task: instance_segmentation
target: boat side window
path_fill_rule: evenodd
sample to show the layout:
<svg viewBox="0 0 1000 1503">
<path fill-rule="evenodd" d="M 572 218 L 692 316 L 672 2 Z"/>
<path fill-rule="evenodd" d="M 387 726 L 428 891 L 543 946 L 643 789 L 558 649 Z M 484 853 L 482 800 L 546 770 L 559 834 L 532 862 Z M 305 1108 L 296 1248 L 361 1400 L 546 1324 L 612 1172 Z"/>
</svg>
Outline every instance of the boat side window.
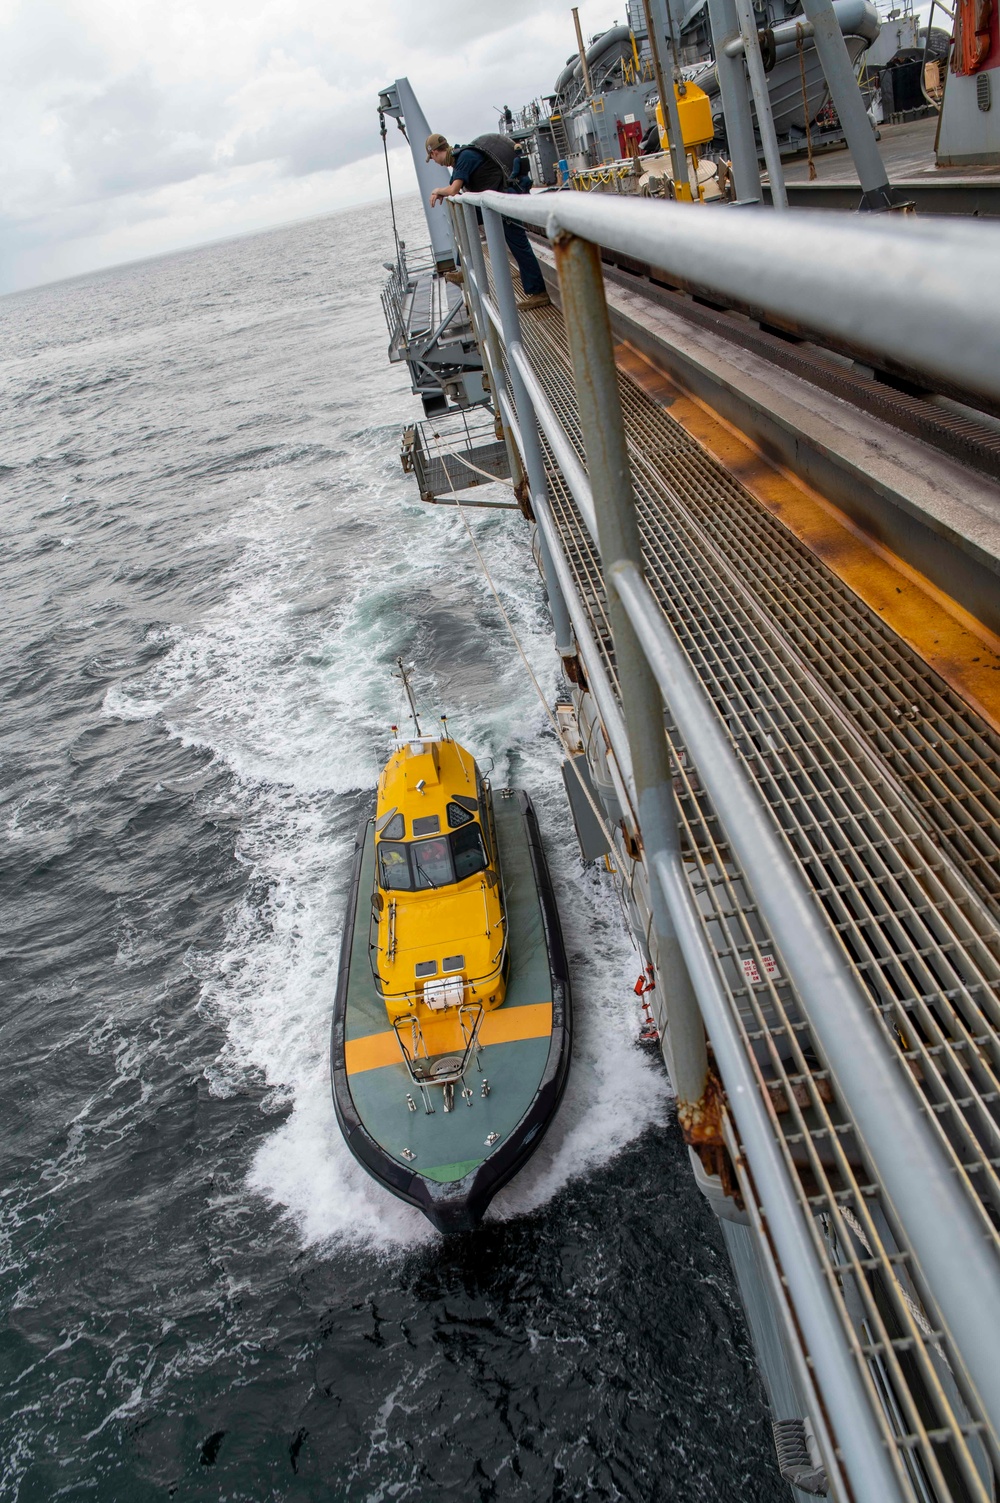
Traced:
<svg viewBox="0 0 1000 1503">
<path fill-rule="evenodd" d="M 456 880 L 453 869 L 448 839 L 443 837 L 422 840 L 412 843 L 410 848 L 415 879 L 415 885 L 418 889 L 429 888 L 437 888 L 451 884 Z"/>
<path fill-rule="evenodd" d="M 404 816 L 400 813 L 395 813 L 384 826 L 381 832 L 383 838 L 392 841 L 402 840 L 405 834 L 405 825 Z"/>
<path fill-rule="evenodd" d="M 453 833 L 450 838 L 454 860 L 455 880 L 460 881 L 486 868 L 487 860 L 480 829 L 477 824 L 472 824 Z"/>
<path fill-rule="evenodd" d="M 473 820 L 473 815 L 468 809 L 464 808 L 456 801 L 447 803 L 447 816 L 449 827 L 453 829 L 461 828 Z"/>
<path fill-rule="evenodd" d="M 413 883 L 405 844 L 389 842 L 381 840 L 378 844 L 379 885 L 384 889 L 412 891 Z"/>
</svg>

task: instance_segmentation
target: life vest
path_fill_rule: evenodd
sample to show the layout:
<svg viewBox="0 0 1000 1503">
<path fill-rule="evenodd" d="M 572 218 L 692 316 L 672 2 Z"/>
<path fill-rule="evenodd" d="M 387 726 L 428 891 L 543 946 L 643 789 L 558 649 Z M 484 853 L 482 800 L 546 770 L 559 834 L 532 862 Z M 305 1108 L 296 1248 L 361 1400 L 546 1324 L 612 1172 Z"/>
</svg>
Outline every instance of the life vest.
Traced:
<svg viewBox="0 0 1000 1503">
<path fill-rule="evenodd" d="M 469 143 L 471 148 L 480 152 L 498 167 L 503 175 L 503 192 L 525 192 L 530 190 L 531 181 L 526 172 L 526 164 L 516 144 L 509 137 L 499 134 L 490 133 L 479 136 Z"/>
</svg>

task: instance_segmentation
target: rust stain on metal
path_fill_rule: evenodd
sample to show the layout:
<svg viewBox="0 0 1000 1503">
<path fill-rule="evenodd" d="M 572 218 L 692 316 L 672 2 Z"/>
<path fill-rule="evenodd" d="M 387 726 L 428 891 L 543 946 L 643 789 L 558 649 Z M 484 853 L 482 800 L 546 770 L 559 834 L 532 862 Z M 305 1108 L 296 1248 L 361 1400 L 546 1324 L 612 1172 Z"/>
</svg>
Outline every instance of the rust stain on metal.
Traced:
<svg viewBox="0 0 1000 1503">
<path fill-rule="evenodd" d="M 787 1114 L 791 1109 L 788 1097 L 788 1088 L 779 1082 L 768 1083 L 768 1090 L 773 1107 L 778 1114 Z M 796 1082 L 791 1085 L 791 1091 L 796 1104 L 804 1110 L 814 1104 L 806 1086 L 800 1082 Z M 827 1104 L 833 1103 L 834 1098 L 833 1091 L 829 1080 L 824 1077 L 814 1081 L 814 1085 L 820 1100 Z"/>
<path fill-rule="evenodd" d="M 705 1088 L 700 1098 L 694 1102 L 677 1099 L 677 1116 L 686 1143 L 695 1149 L 708 1148 L 721 1148 L 724 1143 L 722 1125 L 725 1106 L 725 1094 L 721 1082 L 711 1068 L 706 1078 Z"/>
</svg>

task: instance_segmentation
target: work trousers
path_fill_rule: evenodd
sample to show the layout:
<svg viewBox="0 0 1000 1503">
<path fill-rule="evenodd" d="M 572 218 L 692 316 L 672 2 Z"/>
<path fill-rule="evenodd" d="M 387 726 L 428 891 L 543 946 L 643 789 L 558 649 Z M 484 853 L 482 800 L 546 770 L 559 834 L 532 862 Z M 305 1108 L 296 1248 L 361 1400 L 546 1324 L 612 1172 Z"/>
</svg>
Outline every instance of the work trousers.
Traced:
<svg viewBox="0 0 1000 1503">
<path fill-rule="evenodd" d="M 529 296 L 546 291 L 545 284 L 541 268 L 532 248 L 524 227 L 520 222 L 504 218 L 502 222 L 504 231 L 505 241 L 516 261 L 525 295 Z"/>
<path fill-rule="evenodd" d="M 541 269 L 523 225 L 518 221 L 502 218 L 505 241 L 515 259 L 525 295 L 530 296 L 547 291 Z M 476 214 L 478 222 L 482 226 L 482 212 L 477 209 Z"/>
</svg>

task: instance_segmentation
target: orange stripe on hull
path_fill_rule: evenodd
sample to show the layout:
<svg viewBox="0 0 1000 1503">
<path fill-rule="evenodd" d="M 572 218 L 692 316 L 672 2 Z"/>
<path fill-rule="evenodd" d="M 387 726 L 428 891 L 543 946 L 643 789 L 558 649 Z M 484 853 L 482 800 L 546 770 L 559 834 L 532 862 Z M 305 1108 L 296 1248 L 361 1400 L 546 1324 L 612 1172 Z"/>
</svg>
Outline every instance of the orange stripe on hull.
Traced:
<svg viewBox="0 0 1000 1503">
<path fill-rule="evenodd" d="M 543 1003 L 496 1010 L 486 1014 L 479 1032 L 479 1040 L 484 1046 L 550 1036 L 552 1031 L 552 1003 Z M 349 1075 L 400 1063 L 401 1057 L 394 1030 L 390 1030 L 345 1041 L 345 1064 Z M 452 1051 L 461 1053 L 463 1048 L 460 1031 L 456 1023 L 454 1027 L 455 1041 L 441 1042 L 427 1038 L 432 1053 Z"/>
<path fill-rule="evenodd" d="M 479 1032 L 479 1041 L 485 1045 L 501 1043 L 552 1035 L 552 1003 L 522 1005 L 508 1009 L 501 1008 L 486 1014 Z"/>
</svg>

